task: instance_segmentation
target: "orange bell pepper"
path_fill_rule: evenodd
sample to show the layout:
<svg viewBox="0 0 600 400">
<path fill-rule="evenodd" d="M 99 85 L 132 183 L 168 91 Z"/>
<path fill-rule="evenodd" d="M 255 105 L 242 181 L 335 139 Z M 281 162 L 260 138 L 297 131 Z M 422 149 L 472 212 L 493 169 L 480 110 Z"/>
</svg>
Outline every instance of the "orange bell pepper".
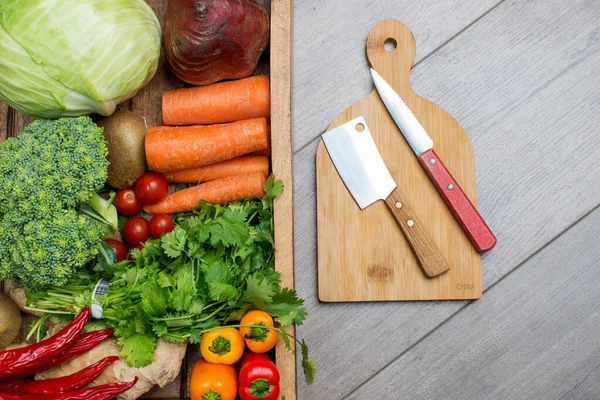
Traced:
<svg viewBox="0 0 600 400">
<path fill-rule="evenodd" d="M 236 371 L 234 366 L 219 364 L 209 364 L 205 359 L 200 359 L 194 364 L 191 375 L 189 387 L 191 400 L 235 400 L 237 393 Z"/>
<path fill-rule="evenodd" d="M 245 347 L 244 341 L 239 331 L 234 328 L 223 328 L 207 332 L 202 335 L 200 346 L 201 353 L 203 358 L 210 363 L 231 365 L 237 362 L 243 354 Z"/>
<path fill-rule="evenodd" d="M 241 334 L 246 342 L 246 344 L 251 351 L 255 353 L 264 353 L 269 351 L 277 344 L 278 334 L 274 329 L 269 329 L 266 327 L 274 327 L 274 320 L 268 313 L 258 310 L 252 310 L 245 314 L 240 323 L 242 325 L 255 325 L 264 326 L 267 328 L 251 327 L 242 327 L 239 329 Z"/>
</svg>

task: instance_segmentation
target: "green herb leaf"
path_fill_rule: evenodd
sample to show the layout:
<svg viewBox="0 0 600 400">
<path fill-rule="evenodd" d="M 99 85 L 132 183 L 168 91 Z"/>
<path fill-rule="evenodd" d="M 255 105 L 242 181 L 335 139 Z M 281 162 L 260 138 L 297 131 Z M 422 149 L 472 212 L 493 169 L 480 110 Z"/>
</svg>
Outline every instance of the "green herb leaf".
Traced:
<svg viewBox="0 0 600 400">
<path fill-rule="evenodd" d="M 272 201 L 276 197 L 282 194 L 284 189 L 283 181 L 274 179 L 272 174 L 265 182 L 263 187 L 265 192 L 265 198 Z"/>
<path fill-rule="evenodd" d="M 290 339 L 287 333 L 284 329 L 280 329 L 278 330 L 281 338 L 284 343 L 285 346 L 288 351 L 293 351 L 291 344 Z"/>
<path fill-rule="evenodd" d="M 168 334 L 168 326 L 165 321 L 161 321 L 154 324 L 153 329 L 154 332 L 159 338 Z"/>
<path fill-rule="evenodd" d="M 187 311 L 191 314 L 197 315 L 201 315 L 204 310 L 204 308 L 205 304 L 203 300 L 198 298 L 196 298 L 191 301 L 191 305 Z"/>
<path fill-rule="evenodd" d="M 313 384 L 316 373 L 316 364 L 313 360 L 309 358 L 309 351 L 308 347 L 303 339 L 301 343 L 302 361 L 302 365 L 305 377 L 306 382 L 308 385 Z"/>
<path fill-rule="evenodd" d="M 176 258 L 182 255 L 183 250 L 184 251 L 187 240 L 187 233 L 180 226 L 176 226 L 172 232 L 166 234 L 161 237 L 161 246 L 167 256 L 171 258 Z"/>
<path fill-rule="evenodd" d="M 154 338 L 144 335 L 137 334 L 127 337 L 122 337 L 118 339 L 118 342 L 122 347 L 120 354 L 127 362 L 129 366 L 145 367 L 152 363 L 154 359 L 155 342 Z"/>
<path fill-rule="evenodd" d="M 239 321 L 243 318 L 245 314 L 253 308 L 253 305 L 249 304 L 245 304 L 239 309 L 234 311 L 226 318 L 224 322 L 227 323 L 234 321 Z"/>
<path fill-rule="evenodd" d="M 155 317 L 161 317 L 167 313 L 168 299 L 168 295 L 166 291 L 160 287 L 157 281 L 151 280 L 153 281 L 148 281 L 141 285 L 140 291 L 141 303 L 144 310 L 149 315 Z"/>
<path fill-rule="evenodd" d="M 235 287 L 230 284 L 226 283 L 214 282 L 209 282 L 209 292 L 210 296 L 213 300 L 221 302 L 234 299 L 238 296 L 239 292 Z"/>
<path fill-rule="evenodd" d="M 215 219 L 210 227 L 210 243 L 214 246 L 223 246 L 228 247 L 236 245 L 241 247 L 249 237 L 249 230 L 246 224 L 246 215 L 240 210 L 228 208 L 225 211 L 222 216 L 215 218 Z"/>
<path fill-rule="evenodd" d="M 202 334 L 200 329 L 194 329 L 190 331 L 190 336 L 189 340 L 191 344 L 199 344 L 201 341 Z"/>
<path fill-rule="evenodd" d="M 298 298 L 295 291 L 290 289 L 284 288 L 281 292 L 275 295 L 272 300 L 272 303 L 267 305 L 267 312 L 273 316 L 275 320 L 279 322 L 283 326 L 288 326 L 292 324 L 301 325 L 307 315 L 306 309 L 303 306 L 304 300 Z"/>
<path fill-rule="evenodd" d="M 258 274 L 247 276 L 246 282 L 247 286 L 240 299 L 240 304 L 249 303 L 261 310 L 265 310 L 267 304 L 272 302 L 275 295 L 277 293 L 276 286 L 279 283 L 270 281 L 265 277 Z"/>
<path fill-rule="evenodd" d="M 191 306 L 192 301 L 196 295 L 194 288 L 193 276 L 190 269 L 182 269 L 177 275 L 177 286 L 176 290 L 172 292 L 170 299 L 170 306 L 178 311 L 187 311 Z"/>
<path fill-rule="evenodd" d="M 97 248 L 99 248 L 97 257 L 96 258 L 96 263 L 93 270 L 100 272 L 115 264 L 116 264 L 116 258 L 115 254 L 113 250 L 106 241 L 102 240 Z"/>
</svg>

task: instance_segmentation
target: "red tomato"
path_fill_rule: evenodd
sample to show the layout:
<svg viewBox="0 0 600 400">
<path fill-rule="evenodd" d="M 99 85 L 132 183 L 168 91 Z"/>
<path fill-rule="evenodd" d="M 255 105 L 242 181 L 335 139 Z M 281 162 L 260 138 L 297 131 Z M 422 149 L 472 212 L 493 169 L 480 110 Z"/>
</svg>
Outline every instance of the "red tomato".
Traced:
<svg viewBox="0 0 600 400">
<path fill-rule="evenodd" d="M 118 191 L 114 200 L 114 204 L 119 214 L 127 216 L 132 216 L 138 213 L 142 209 L 142 204 L 136 196 L 135 192 L 133 188 L 126 188 Z"/>
<path fill-rule="evenodd" d="M 123 228 L 122 236 L 128 244 L 136 245 L 147 240 L 149 236 L 149 226 L 148 222 L 144 219 L 140 217 L 133 217 L 126 222 Z"/>
<path fill-rule="evenodd" d="M 106 243 L 111 247 L 115 254 L 116 261 L 119 262 L 123 261 L 125 259 L 127 251 L 126 247 L 124 243 L 120 241 L 112 239 L 108 239 L 107 238 Z"/>
<path fill-rule="evenodd" d="M 162 234 L 172 232 L 175 226 L 173 219 L 167 214 L 160 213 L 153 216 L 150 221 L 150 230 L 153 236 L 160 237 Z"/>
<path fill-rule="evenodd" d="M 153 204 L 157 203 L 166 197 L 168 193 L 168 182 L 161 174 L 154 172 L 146 172 L 136 181 L 135 192 L 139 200 L 146 204 Z"/>
<path fill-rule="evenodd" d="M 131 249 L 130 250 L 127 257 L 128 260 L 132 261 L 135 259 L 132 256 L 132 251 L 134 248 L 137 249 L 141 250 L 143 249 L 143 245 L 142 244 L 138 244 Z"/>
</svg>

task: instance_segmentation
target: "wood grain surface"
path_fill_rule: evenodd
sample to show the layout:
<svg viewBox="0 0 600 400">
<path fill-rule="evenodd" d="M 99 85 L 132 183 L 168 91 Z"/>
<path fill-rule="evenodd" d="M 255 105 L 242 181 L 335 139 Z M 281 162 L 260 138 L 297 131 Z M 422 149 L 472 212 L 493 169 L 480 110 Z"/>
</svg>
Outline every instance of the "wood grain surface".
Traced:
<svg viewBox="0 0 600 400">
<path fill-rule="evenodd" d="M 375 142 L 390 173 L 450 266 L 450 271 L 433 279 L 424 274 L 411 247 L 383 202 L 377 202 L 361 211 L 340 178 L 323 144 L 319 146 L 316 159 L 319 299 L 326 302 L 355 301 L 473 299 L 481 296 L 480 257 L 430 180 L 377 94 L 374 90 L 369 96 L 344 111 L 331 125 L 330 130 L 359 116 L 364 117 Z M 410 71 L 416 52 L 416 44 L 410 29 L 400 21 L 388 19 L 376 25 L 371 31 L 366 41 L 369 62 L 397 92 L 420 121 L 433 140 L 436 151 L 474 204 L 476 200 L 474 153 L 468 136 L 455 119 L 441 108 L 416 94 L 410 87 Z M 384 42 L 392 40 L 398 45 L 391 52 L 384 47 Z"/>
<path fill-rule="evenodd" d="M 385 200 L 385 204 L 392 214 L 408 242 L 424 273 L 429 277 L 435 277 L 446 272 L 450 269 L 448 262 L 435 242 L 433 238 L 429 233 L 400 190 L 396 187 Z"/>
<path fill-rule="evenodd" d="M 418 44 L 415 64 L 419 64 L 439 48 L 458 35 L 472 23 L 496 5 L 498 0 L 463 1 L 459 0 L 372 0 L 303 0 L 295 2 L 294 23 L 294 151 L 297 152 L 326 130 L 340 112 L 368 95 L 373 89 L 364 50 L 365 39 L 372 27 L 382 20 L 390 18 L 400 20 L 409 26 L 416 38 Z"/>
<path fill-rule="evenodd" d="M 600 222 L 600 210 L 596 210 L 529 260 L 513 273 L 508 275 L 486 293 L 484 297 L 447 322 L 359 389 L 346 398 L 351 399 L 392 399 L 391 394 L 396 392 L 401 399 L 569 399 L 597 399 L 600 392 L 600 343 L 597 332 L 600 321 L 600 290 L 600 269 L 596 267 L 600 254 L 600 247 L 594 244 Z"/>
<path fill-rule="evenodd" d="M 295 283 L 300 296 L 305 298 L 309 313 L 307 321 L 296 329 L 298 337 L 307 341 L 319 370 L 313 386 L 303 384 L 302 373 L 298 371 L 298 398 L 313 400 L 355 399 L 410 400 L 499 399 L 600 399 L 600 357 L 597 340 L 598 279 L 594 265 L 598 219 L 595 214 L 584 217 L 600 203 L 600 98 L 600 0 L 484 0 L 471 3 L 457 0 L 375 0 L 303 0 L 294 2 L 294 183 Z M 478 207 L 498 237 L 498 247 L 481 257 L 483 297 L 475 302 L 319 303 L 317 285 L 315 158 L 319 136 L 340 112 L 369 94 L 373 88 L 364 51 L 365 38 L 373 25 L 386 18 L 400 19 L 411 28 L 419 45 L 410 83 L 415 91 L 451 112 L 468 132 L 476 154 Z M 4 113 L 0 113 L 0 141 L 5 128 Z"/>
<path fill-rule="evenodd" d="M 271 119 L 271 146 L 273 154 L 271 164 L 273 174 L 284 182 L 285 188 L 284 194 L 274 202 L 275 243 L 277 251 L 275 259 L 276 269 L 281 273 L 282 285 L 290 288 L 294 288 L 293 211 L 292 145 L 291 97 L 292 27 L 292 0 L 265 0 L 264 3 L 271 15 L 271 38 L 269 47 L 261 59 L 254 74 L 270 74 L 272 104 Z M 162 92 L 182 87 L 184 83 L 172 74 L 161 50 L 161 56 L 157 72 L 152 81 L 130 100 L 119 105 L 118 109 L 130 109 L 145 119 L 147 126 L 155 126 L 162 125 Z M 197 345 L 190 345 L 179 376 L 169 385 L 164 388 L 157 388 L 146 394 L 143 398 L 160 399 L 170 399 L 189 398 L 189 374 L 193 365 L 200 356 Z M 281 378 L 281 400 L 296 400 L 296 360 L 295 353 L 288 351 L 280 340 L 276 349 L 276 359 Z M 7 137 L 15 136 L 34 119 L 9 107 L 0 102 L 0 143 Z M 147 0 L 148 4 L 153 8 L 160 22 L 164 24 L 167 0 Z M 295 329 L 289 328 L 287 332 L 293 335 Z"/>
<path fill-rule="evenodd" d="M 292 124 L 291 115 L 292 65 L 292 0 L 271 0 L 271 12 L 270 73 L 272 106 L 271 115 L 271 162 L 274 175 L 284 181 L 284 192 L 279 198 L 275 199 L 274 210 L 275 246 L 277 250 L 275 256 L 275 264 L 277 269 L 281 274 L 282 285 L 294 289 L 294 252 L 293 223 L 294 219 L 293 210 L 294 196 L 292 166 Z M 296 359 L 294 353 L 288 351 L 279 338 L 276 354 L 277 365 L 281 376 L 280 387 L 282 400 L 296 400 Z M 295 336 L 294 328 L 290 327 L 286 330 L 290 335 Z"/>
<path fill-rule="evenodd" d="M 295 209 L 296 288 L 307 300 L 309 318 L 297 331 L 310 345 L 320 370 L 313 386 L 299 385 L 299 399 L 342 399 L 358 386 L 376 390 L 370 378 L 390 365 L 397 358 L 412 351 L 415 345 L 430 335 L 445 321 L 450 321 L 486 297 L 485 291 L 514 269 L 527 268 L 523 262 L 545 246 L 557 246 L 553 239 L 600 203 L 600 138 L 597 134 L 600 85 L 600 44 L 599 38 L 600 2 L 596 1 L 506 1 L 495 3 L 475 17 L 468 27 L 432 53 L 427 52 L 411 72 L 411 85 L 417 93 L 434 101 L 452 114 L 468 132 L 475 150 L 476 159 L 478 207 L 498 237 L 498 246 L 482 257 L 482 276 L 483 298 L 475 302 L 436 302 L 327 304 L 318 302 L 317 283 L 315 158 L 318 143 L 314 141 L 294 154 L 296 200 Z M 363 50 L 365 34 L 360 39 L 350 26 L 357 14 L 382 19 L 401 13 L 407 16 L 403 21 L 414 30 L 426 25 L 433 36 L 449 22 L 441 16 L 420 24 L 413 14 L 419 7 L 434 9 L 438 2 L 428 1 L 399 10 L 394 2 L 376 1 L 367 6 L 356 0 L 339 11 L 315 4 L 297 6 L 296 14 L 310 14 L 314 20 L 334 20 L 347 30 L 350 43 L 338 43 L 342 48 L 339 53 L 325 42 L 326 50 L 338 57 L 323 57 L 318 67 L 308 59 L 296 58 L 295 71 L 310 68 L 323 79 L 315 84 L 306 80 L 296 83 L 306 94 L 302 97 L 295 95 L 295 134 L 318 136 L 329 122 L 322 115 L 334 116 L 373 89 Z M 563 380 L 544 380 L 549 394 L 570 387 L 577 393 L 576 383 Z M 577 375 L 590 393 L 572 398 L 600 399 L 600 389 Z M 584 357 L 585 353 L 575 342 L 559 351 L 574 357 Z M 321 52 L 322 43 L 304 44 L 306 52 Z M 387 393 L 384 399 L 412 398 L 400 392 Z M 327 85 L 329 101 L 325 102 L 317 85 Z M 534 281 L 522 289 L 535 293 L 539 287 Z M 433 371 L 432 379 L 446 377 L 446 370 Z M 559 277 L 565 291 L 571 287 L 570 280 Z M 520 369 L 514 368 L 513 382 L 519 382 Z M 308 34 L 300 31 L 296 40 L 303 43 Z M 525 335 L 528 327 L 513 326 L 516 331 Z M 462 333 L 453 330 L 443 333 L 446 338 Z M 420 367 L 415 360 L 407 366 L 418 371 Z M 368 399 L 367 389 L 354 398 Z M 595 313 L 593 302 L 585 313 Z M 419 33 L 415 32 L 419 51 L 421 44 Z M 579 246 L 589 246 L 591 241 L 580 241 Z M 412 399 L 431 400 L 422 394 Z M 538 302 L 538 313 L 546 312 Z M 504 319 L 498 319 L 499 326 L 508 322 Z M 473 318 L 484 318 L 481 311 Z M 356 59 L 365 65 L 356 67 Z M 504 397 L 482 396 L 491 399 Z"/>
</svg>

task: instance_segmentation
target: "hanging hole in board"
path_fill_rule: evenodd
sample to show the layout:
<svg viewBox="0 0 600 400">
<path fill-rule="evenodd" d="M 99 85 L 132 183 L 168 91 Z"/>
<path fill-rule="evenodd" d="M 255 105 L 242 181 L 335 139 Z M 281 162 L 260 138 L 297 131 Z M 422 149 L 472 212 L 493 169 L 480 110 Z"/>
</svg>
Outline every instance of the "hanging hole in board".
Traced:
<svg viewBox="0 0 600 400">
<path fill-rule="evenodd" d="M 397 41 L 393 38 L 390 38 L 386 39 L 383 45 L 384 49 L 391 52 L 392 51 L 394 51 L 397 47 Z"/>
<path fill-rule="evenodd" d="M 366 129 L 365 128 L 364 124 L 360 123 L 358 123 L 355 127 L 356 131 L 358 132 L 362 132 Z"/>
</svg>

